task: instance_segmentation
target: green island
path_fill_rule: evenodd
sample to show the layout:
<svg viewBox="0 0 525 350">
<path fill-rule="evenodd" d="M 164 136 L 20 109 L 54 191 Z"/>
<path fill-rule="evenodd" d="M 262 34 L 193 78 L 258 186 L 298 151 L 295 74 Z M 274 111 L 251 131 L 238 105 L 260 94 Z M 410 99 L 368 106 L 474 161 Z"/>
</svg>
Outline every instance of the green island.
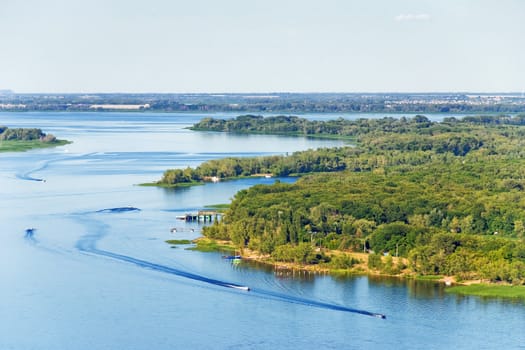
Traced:
<svg viewBox="0 0 525 350">
<path fill-rule="evenodd" d="M 264 174 L 279 176 L 302 175 L 294 184 L 258 185 L 236 193 L 222 220 L 202 229 L 204 236 L 242 252 L 242 256 L 282 267 L 341 273 L 380 274 L 470 284 L 466 289 L 449 290 L 453 292 L 477 294 L 481 288 L 498 296 L 518 295 L 525 298 L 525 137 L 525 116 L 485 116 L 445 119 L 441 122 L 433 122 L 421 115 L 411 118 L 389 118 L 351 121 L 343 120 L 309 122 L 293 116 L 291 124 L 302 124 L 303 130 L 310 130 L 309 123 L 317 125 L 318 137 L 327 134 L 354 138 L 356 146 L 329 148 L 297 152 L 290 155 L 253 158 L 230 158 L 206 162 L 195 168 L 167 170 L 159 182 L 169 184 L 201 182 L 213 176 L 221 179 Z M 272 134 L 272 123 L 260 117 L 242 116 L 229 123 L 237 127 L 219 130 L 211 126 L 224 123 L 206 119 L 193 128 L 200 130 L 228 131 L 238 129 L 248 133 L 255 126 L 267 124 L 263 132 Z M 275 122 L 275 129 L 282 129 L 281 122 Z"/>
<path fill-rule="evenodd" d="M 70 143 L 70 141 L 56 139 L 55 135 L 44 133 L 41 129 L 35 128 L 9 128 L 4 126 L 0 126 L 0 152 L 21 152 L 37 148 L 44 148 L 61 146 Z"/>
</svg>

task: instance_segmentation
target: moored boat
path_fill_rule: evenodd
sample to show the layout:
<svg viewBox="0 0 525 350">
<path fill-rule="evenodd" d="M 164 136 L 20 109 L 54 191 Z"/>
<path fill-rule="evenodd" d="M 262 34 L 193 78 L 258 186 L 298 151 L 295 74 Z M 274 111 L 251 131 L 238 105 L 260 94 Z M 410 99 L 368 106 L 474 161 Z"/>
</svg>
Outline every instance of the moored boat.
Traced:
<svg viewBox="0 0 525 350">
<path fill-rule="evenodd" d="M 227 256 L 225 255 L 221 257 L 224 259 L 235 260 L 239 259 L 238 260 L 242 259 L 242 256 L 238 255 L 229 255 Z"/>
</svg>

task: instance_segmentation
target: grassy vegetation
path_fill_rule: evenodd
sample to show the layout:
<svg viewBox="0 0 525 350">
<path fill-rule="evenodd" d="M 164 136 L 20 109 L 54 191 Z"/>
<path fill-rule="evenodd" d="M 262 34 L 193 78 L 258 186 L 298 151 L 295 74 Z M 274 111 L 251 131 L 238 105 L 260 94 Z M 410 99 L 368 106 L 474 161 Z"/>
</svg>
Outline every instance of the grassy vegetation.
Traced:
<svg viewBox="0 0 525 350">
<path fill-rule="evenodd" d="M 18 140 L 4 140 L 0 142 L 0 152 L 22 152 L 27 151 L 32 149 L 43 148 L 55 147 L 65 145 L 72 142 L 65 140 L 59 140 L 52 142 L 43 142 L 39 140 L 22 141 Z"/>
<path fill-rule="evenodd" d="M 165 242 L 172 245 L 184 245 L 191 244 L 192 242 L 191 240 L 181 239 L 176 239 L 174 240 L 166 240 Z"/>
<path fill-rule="evenodd" d="M 202 252 L 222 252 L 232 254 L 235 252 L 235 248 L 233 245 L 225 243 L 221 243 L 215 240 L 210 239 L 206 238 L 200 238 L 195 240 L 196 246 L 188 249 L 190 250 L 194 250 Z"/>
<path fill-rule="evenodd" d="M 438 281 L 442 279 L 444 277 L 440 275 L 418 275 L 414 278 L 417 280 L 422 281 Z"/>
<path fill-rule="evenodd" d="M 223 211 L 227 210 L 230 206 L 230 204 L 228 203 L 223 203 L 225 204 L 220 204 L 206 205 L 205 208 L 213 209 L 214 210 L 219 211 Z"/>
<path fill-rule="evenodd" d="M 451 287 L 446 289 L 446 292 L 458 294 L 463 295 L 471 295 L 483 297 L 503 298 L 516 299 L 520 299 L 525 300 L 525 286 L 504 285 L 488 284 L 471 284 L 473 285 L 457 286 Z"/>
</svg>

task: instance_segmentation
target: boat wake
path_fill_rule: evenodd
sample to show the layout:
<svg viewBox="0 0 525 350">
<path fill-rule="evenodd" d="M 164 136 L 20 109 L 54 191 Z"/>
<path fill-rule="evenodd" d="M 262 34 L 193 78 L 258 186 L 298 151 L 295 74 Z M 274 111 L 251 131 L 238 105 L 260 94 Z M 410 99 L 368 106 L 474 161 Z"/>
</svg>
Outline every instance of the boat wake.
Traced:
<svg viewBox="0 0 525 350">
<path fill-rule="evenodd" d="M 77 245 L 77 248 L 81 251 L 98 255 L 134 264 L 140 267 L 162 272 L 210 284 L 227 288 L 249 291 L 248 287 L 229 282 L 227 282 L 209 278 L 199 275 L 184 271 L 171 267 L 166 266 L 120 254 L 94 248 L 88 249 Z"/>
<path fill-rule="evenodd" d="M 15 174 L 16 178 L 23 180 L 29 181 L 46 182 L 44 178 L 33 177 L 32 174 L 48 169 L 51 164 L 67 160 L 71 161 L 72 160 L 79 160 L 86 159 L 96 153 L 88 153 L 90 154 L 85 154 L 77 156 L 62 155 L 46 161 L 41 163 L 36 167 L 24 173 L 19 173 Z"/>
<path fill-rule="evenodd" d="M 140 211 L 141 209 L 134 207 L 129 206 L 127 207 L 122 207 L 110 208 L 98 210 L 97 209 L 96 213 L 120 213 L 125 212 Z"/>
<path fill-rule="evenodd" d="M 50 159 L 44 162 L 42 162 L 36 167 L 24 173 L 21 173 L 15 174 L 16 178 L 23 180 L 29 181 L 46 182 L 46 180 L 42 178 L 33 177 L 32 174 L 38 172 L 45 170 L 50 166 L 50 164 L 66 159 L 62 156 L 63 157 L 53 158 L 55 159 Z"/>
<path fill-rule="evenodd" d="M 107 226 L 103 224 L 99 224 L 94 231 L 95 233 L 90 233 L 83 236 L 76 242 L 76 247 L 79 251 L 106 257 L 133 264 L 137 266 L 186 278 L 222 287 L 240 290 L 249 291 L 249 287 L 233 283 L 214 279 L 203 276 L 171 267 L 155 263 L 125 255 L 112 252 L 106 250 L 98 249 L 96 245 L 97 241 L 104 237 L 107 230 Z M 124 207 L 122 208 L 113 208 L 96 211 L 93 213 L 115 213 L 141 210 L 133 207 Z"/>
<path fill-rule="evenodd" d="M 368 311 L 351 308 L 345 306 L 313 300 L 294 296 L 257 288 L 253 288 L 243 285 L 211 278 L 172 267 L 140 259 L 134 257 L 97 248 L 97 242 L 107 233 L 107 226 L 101 223 L 100 226 L 95 227 L 94 233 L 89 233 L 81 237 L 76 244 L 76 248 L 80 251 L 86 253 L 105 257 L 132 264 L 139 267 L 169 274 L 225 288 L 238 290 L 245 292 L 249 292 L 247 295 L 297 304 L 324 309 L 353 313 L 385 319 L 385 315 Z M 104 211 L 98 211 L 94 213 L 106 212 Z M 91 224 L 94 223 L 90 220 Z"/>
<path fill-rule="evenodd" d="M 354 313 L 384 319 L 386 319 L 386 315 L 369 311 L 352 308 L 340 305 L 313 300 L 289 295 L 279 293 L 271 291 L 253 288 L 251 290 L 252 294 L 270 298 L 276 300 L 288 302 L 303 305 L 325 309 L 339 311 Z"/>
<path fill-rule="evenodd" d="M 45 179 L 41 178 L 38 178 L 30 176 L 30 174 L 38 170 L 41 170 L 41 168 L 34 170 L 27 172 L 23 174 L 16 174 L 16 178 L 20 179 L 21 180 L 32 181 L 41 182 L 45 182 Z"/>
</svg>

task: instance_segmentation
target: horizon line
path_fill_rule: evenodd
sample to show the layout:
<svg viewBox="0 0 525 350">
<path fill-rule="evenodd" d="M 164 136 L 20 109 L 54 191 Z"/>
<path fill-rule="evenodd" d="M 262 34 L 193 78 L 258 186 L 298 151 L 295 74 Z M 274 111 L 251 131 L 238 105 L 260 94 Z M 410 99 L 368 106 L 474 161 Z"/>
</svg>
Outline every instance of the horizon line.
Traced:
<svg viewBox="0 0 525 350">
<path fill-rule="evenodd" d="M 228 92 L 222 91 L 196 92 L 197 91 L 174 92 L 165 92 L 145 91 L 141 92 L 123 91 L 91 91 L 83 92 L 79 91 L 73 92 L 48 92 L 44 91 L 20 92 L 9 89 L 0 89 L 0 95 L 7 95 L 12 94 L 17 95 L 30 94 L 70 95 L 93 94 L 132 94 L 145 95 L 149 94 L 168 95 L 186 94 L 199 95 L 267 95 L 290 94 L 411 94 L 415 95 L 422 94 L 518 94 L 523 95 L 524 91 L 469 91 L 465 90 L 455 91 L 452 90 L 448 91 L 373 91 L 276 91 L 256 92 L 252 91 L 238 92 L 233 91 Z"/>
</svg>

